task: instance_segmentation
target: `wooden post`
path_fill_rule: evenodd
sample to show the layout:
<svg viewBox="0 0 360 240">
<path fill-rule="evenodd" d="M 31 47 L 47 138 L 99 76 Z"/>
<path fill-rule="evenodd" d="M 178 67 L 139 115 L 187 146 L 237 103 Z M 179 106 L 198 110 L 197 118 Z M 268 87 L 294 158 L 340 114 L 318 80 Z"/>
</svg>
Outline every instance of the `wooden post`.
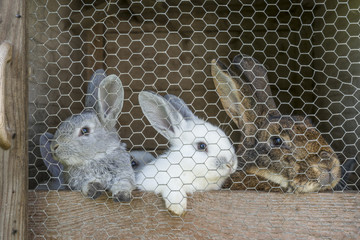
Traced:
<svg viewBox="0 0 360 240">
<path fill-rule="evenodd" d="M 27 185 L 28 160 L 27 145 L 27 107 L 28 91 L 26 79 L 26 73 L 25 26 L 25 0 L 0 0 L 0 44 L 6 42 L 10 43 L 12 47 L 12 57 L 11 62 L 6 64 L 4 73 L 5 101 L 4 109 L 7 134 L 9 134 L 11 143 L 9 150 L 0 149 L 0 239 L 27 239 Z"/>
</svg>

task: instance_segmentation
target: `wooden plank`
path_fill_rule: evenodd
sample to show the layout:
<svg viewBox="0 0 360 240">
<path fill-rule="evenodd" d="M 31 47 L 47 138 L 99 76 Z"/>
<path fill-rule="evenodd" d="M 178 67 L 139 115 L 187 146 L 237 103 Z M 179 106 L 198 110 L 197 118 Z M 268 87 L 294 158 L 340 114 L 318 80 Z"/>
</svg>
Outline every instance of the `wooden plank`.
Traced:
<svg viewBox="0 0 360 240">
<path fill-rule="evenodd" d="M 171 216 L 164 207 L 162 199 L 150 193 L 134 192 L 135 198 L 130 204 L 115 203 L 104 194 L 100 199 L 94 200 L 86 199 L 79 192 L 61 191 L 33 191 L 29 192 L 29 240 L 41 236 L 47 239 L 256 239 L 312 239 L 316 238 L 353 239 L 359 239 L 360 213 L 360 193 L 326 193 L 297 195 L 293 194 L 267 193 L 232 191 L 225 191 L 197 193 L 189 199 L 189 210 L 184 217 Z"/>
<path fill-rule="evenodd" d="M 26 72 L 25 27 L 25 0 L 2 0 L 0 3 L 0 43 L 5 42 L 11 43 L 12 47 L 12 58 L 11 63 L 7 65 L 6 69 L 5 94 L 5 112 L 7 125 L 7 129 L 11 137 L 11 148 L 7 150 L 0 149 L 0 239 L 25 239 L 27 234 L 27 174 L 28 170 L 27 133 L 27 107 L 28 91 L 26 79 Z"/>
</svg>

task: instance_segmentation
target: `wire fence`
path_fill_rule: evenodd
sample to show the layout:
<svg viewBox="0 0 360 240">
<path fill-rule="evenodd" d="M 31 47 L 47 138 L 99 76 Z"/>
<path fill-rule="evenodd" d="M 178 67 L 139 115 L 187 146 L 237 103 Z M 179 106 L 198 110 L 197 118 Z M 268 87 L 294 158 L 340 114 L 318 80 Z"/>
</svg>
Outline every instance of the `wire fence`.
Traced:
<svg viewBox="0 0 360 240">
<path fill-rule="evenodd" d="M 174 157 L 168 151 L 182 158 L 195 159 L 194 167 L 184 166 L 174 172 L 196 172 L 196 164 L 208 167 L 200 178 L 206 182 L 205 186 L 197 182 L 197 177 L 181 182 L 193 191 L 212 189 L 248 190 L 263 192 L 282 192 L 359 191 L 360 105 L 360 37 L 360 14 L 358 1 L 232 1 L 131 1 L 127 0 L 113 1 L 73 1 L 33 0 L 28 2 L 28 57 L 31 73 L 29 80 L 29 183 L 30 189 L 59 189 L 60 182 L 69 188 L 75 187 L 51 170 L 45 160 L 47 155 L 53 156 L 54 148 L 42 156 L 40 149 L 45 146 L 40 137 L 47 132 L 53 134 L 72 116 L 92 107 L 98 112 L 96 103 L 92 106 L 87 105 L 86 99 L 93 94 L 89 92 L 95 70 L 102 69 L 107 76 L 116 75 L 123 86 L 123 104 L 117 120 L 116 131 L 122 143 L 126 144 L 126 152 L 145 151 L 155 158 Z M 168 103 L 185 118 L 198 119 L 185 127 L 180 124 L 168 125 L 184 132 L 176 136 L 183 146 L 174 151 L 175 141 L 165 133 L 153 115 L 161 115 L 151 103 L 161 106 Z M 181 109 L 162 97 L 168 94 L 176 96 L 185 102 Z M 214 166 L 205 165 L 206 160 L 198 160 L 199 151 L 217 159 Z M 219 181 L 214 185 L 206 176 L 214 169 Z M 181 137 L 191 131 L 195 140 L 189 142 Z M 234 151 L 237 161 L 228 160 L 226 153 Z M 143 91 L 154 91 L 156 95 L 148 96 L 139 97 Z M 173 173 L 168 169 L 156 169 L 162 173 Z M 144 173 L 143 186 L 150 177 Z M 165 204 L 175 205 L 165 196 Z M 229 166 L 225 174 L 219 168 Z M 166 185 L 161 177 L 157 184 Z M 59 167 L 66 173 L 70 169 Z M 210 147 L 221 148 L 217 152 Z M 168 177 L 166 181 L 180 177 Z M 146 191 L 146 185 L 139 188 Z M 138 160 L 137 154 L 131 159 Z M 197 130 L 205 126 L 205 130 Z"/>
</svg>

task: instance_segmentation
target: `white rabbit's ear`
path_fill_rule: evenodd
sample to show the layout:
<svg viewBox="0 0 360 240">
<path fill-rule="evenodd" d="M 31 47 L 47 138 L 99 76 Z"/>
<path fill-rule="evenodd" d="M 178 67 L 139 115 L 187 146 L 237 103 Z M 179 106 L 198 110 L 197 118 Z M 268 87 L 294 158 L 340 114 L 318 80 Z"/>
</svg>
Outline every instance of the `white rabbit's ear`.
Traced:
<svg viewBox="0 0 360 240">
<path fill-rule="evenodd" d="M 163 97 L 182 115 L 184 119 L 192 119 L 197 118 L 182 99 L 176 96 L 171 94 L 168 94 Z"/>
<path fill-rule="evenodd" d="M 45 164 L 52 176 L 53 177 L 58 178 L 56 177 L 61 177 L 61 173 L 63 170 L 63 165 L 54 159 L 53 159 L 50 147 L 51 141 L 53 139 L 53 135 L 49 133 L 44 133 L 40 138 L 40 151 L 43 158 L 43 160 Z"/>
<path fill-rule="evenodd" d="M 183 116 L 164 98 L 152 92 L 142 91 L 139 95 L 139 102 L 143 112 L 153 127 L 161 134 L 166 138 L 169 139 L 174 136 L 175 130 L 183 119 Z"/>
<path fill-rule="evenodd" d="M 99 91 L 98 95 L 99 99 L 99 107 L 98 112 L 100 116 L 100 119 L 105 126 L 109 129 L 114 128 L 117 122 L 118 117 L 122 109 L 124 98 L 124 89 L 122 84 L 119 78 L 115 75 L 110 75 L 102 80 L 99 86 Z"/>
<path fill-rule="evenodd" d="M 95 71 L 91 78 L 87 88 L 87 92 L 85 100 L 85 107 L 88 108 L 92 108 L 98 111 L 98 106 L 97 102 L 99 98 L 98 97 L 99 86 L 101 82 L 106 76 L 105 72 L 103 69 L 99 69 Z"/>
</svg>

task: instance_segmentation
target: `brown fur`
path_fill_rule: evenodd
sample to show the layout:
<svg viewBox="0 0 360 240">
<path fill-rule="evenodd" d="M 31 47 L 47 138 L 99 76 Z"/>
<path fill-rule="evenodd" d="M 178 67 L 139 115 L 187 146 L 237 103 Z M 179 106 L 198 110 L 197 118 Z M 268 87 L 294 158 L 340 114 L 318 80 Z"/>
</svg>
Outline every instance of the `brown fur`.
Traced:
<svg viewBox="0 0 360 240">
<path fill-rule="evenodd" d="M 242 132 L 242 136 L 237 143 L 238 147 L 238 158 L 240 169 L 230 177 L 224 186 L 236 190 L 251 189 L 265 191 L 310 192 L 329 189 L 333 188 L 340 180 L 340 162 L 333 150 L 312 124 L 310 120 L 301 116 L 281 116 L 271 95 L 265 68 L 254 59 L 250 57 L 238 55 L 234 59 L 233 64 L 241 77 L 232 77 L 235 73 L 226 69 L 222 63 L 213 61 L 212 72 L 216 89 L 225 110 Z M 281 145 L 274 144 L 275 139 L 283 141 Z"/>
</svg>

